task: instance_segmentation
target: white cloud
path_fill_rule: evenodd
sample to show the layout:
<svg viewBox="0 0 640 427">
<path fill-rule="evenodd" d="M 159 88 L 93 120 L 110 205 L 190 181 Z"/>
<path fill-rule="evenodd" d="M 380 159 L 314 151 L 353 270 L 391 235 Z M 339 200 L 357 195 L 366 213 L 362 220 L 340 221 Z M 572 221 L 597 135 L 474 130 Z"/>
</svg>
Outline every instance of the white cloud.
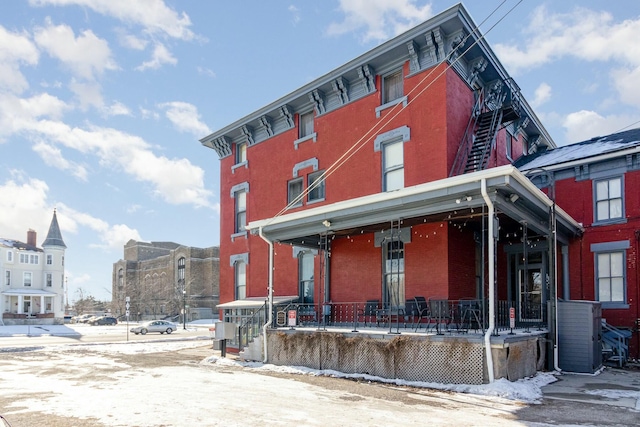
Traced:
<svg viewBox="0 0 640 427">
<path fill-rule="evenodd" d="M 192 25 L 190 19 L 186 13 L 179 14 L 166 6 L 163 0 L 139 0 L 135 1 L 127 0 L 30 0 L 30 4 L 36 6 L 52 5 L 59 6 L 70 6 L 75 5 L 85 7 L 101 14 L 113 17 L 123 22 L 142 26 L 145 32 L 151 35 L 164 35 L 168 37 L 185 40 L 190 40 L 194 38 L 194 33 L 188 28 Z"/>
<path fill-rule="evenodd" d="M 598 136 L 608 135 L 627 127 L 631 123 L 637 121 L 637 117 L 622 115 L 617 115 L 603 116 L 594 111 L 583 110 L 567 115 L 564 120 L 563 125 L 566 131 L 565 134 L 568 143 L 583 141 Z"/>
<path fill-rule="evenodd" d="M 52 57 L 58 59 L 77 76 L 91 81 L 100 75 L 106 70 L 114 70 L 118 68 L 112 57 L 107 41 L 98 37 L 90 30 L 85 30 L 77 38 L 72 28 L 66 25 L 53 25 L 50 19 L 46 19 L 45 27 L 37 27 L 34 32 L 34 38 L 38 46 L 45 51 Z"/>
<path fill-rule="evenodd" d="M 216 73 L 210 69 L 203 67 L 198 66 L 197 69 L 198 73 L 209 77 L 214 78 L 216 77 Z"/>
<path fill-rule="evenodd" d="M 561 14 L 550 14 L 544 5 L 536 8 L 528 27 L 524 30 L 527 37 L 524 50 L 516 46 L 497 43 L 492 46 L 502 61 L 511 71 L 516 72 L 525 68 L 537 67 L 567 56 L 589 61 L 614 61 L 626 64 L 640 65 L 640 43 L 630 43 L 640 32 L 640 18 L 626 20 L 619 23 L 613 22 L 613 18 L 608 12 L 596 12 L 583 8 L 575 8 L 571 13 Z"/>
<path fill-rule="evenodd" d="M 177 62 L 177 60 L 165 46 L 161 43 L 157 43 L 152 54 L 152 57 L 150 61 L 145 61 L 139 66 L 135 68 L 138 71 L 143 71 L 149 68 L 154 69 L 159 69 L 162 65 L 167 64 L 175 65 Z"/>
<path fill-rule="evenodd" d="M 175 101 L 161 104 L 159 106 L 160 108 L 165 109 L 166 116 L 179 131 L 191 133 L 197 137 L 201 137 L 211 133 L 211 132 L 207 125 L 201 121 L 196 106 L 188 103 Z"/>
<path fill-rule="evenodd" d="M 0 98 L 0 142 L 5 137 L 22 131 L 29 127 L 32 122 L 37 119 L 46 117 L 54 119 L 58 119 L 70 107 L 65 103 L 56 97 L 46 94 L 36 95 L 30 98 L 20 98 L 7 94 L 3 94 Z"/>
<path fill-rule="evenodd" d="M 293 25 L 297 25 L 300 21 L 301 19 L 300 14 L 300 10 L 295 5 L 291 5 L 288 7 L 288 11 L 291 12 Z"/>
<path fill-rule="evenodd" d="M 0 25 L 0 89 L 8 90 L 14 93 L 20 93 L 27 89 L 29 85 L 25 77 L 20 70 L 20 64 L 37 65 L 39 58 L 39 52 L 27 35 L 23 34 L 9 32 L 4 27 Z"/>
<path fill-rule="evenodd" d="M 68 160 L 63 157 L 60 149 L 59 148 L 43 142 L 37 142 L 32 148 L 34 152 L 36 152 L 47 165 L 51 166 L 64 171 L 70 171 L 75 176 L 83 181 L 87 181 L 87 171 L 84 166 Z"/>
<path fill-rule="evenodd" d="M 139 108 L 142 118 L 147 119 L 152 119 L 159 120 L 160 116 L 156 111 L 149 110 L 142 107 L 139 107 Z"/>
<path fill-rule="evenodd" d="M 131 110 L 125 105 L 120 102 L 116 101 L 109 106 L 103 107 L 103 112 L 108 116 L 132 116 Z"/>
<path fill-rule="evenodd" d="M 542 82 L 536 89 L 534 93 L 534 98 L 531 104 L 534 108 L 536 108 L 542 105 L 548 101 L 551 97 L 552 90 L 549 84 Z"/>
<path fill-rule="evenodd" d="M 350 32 L 364 30 L 362 37 L 362 42 L 375 41 L 383 41 L 404 31 L 420 23 L 433 15 L 431 4 L 427 4 L 421 7 L 417 6 L 415 0 L 339 0 L 339 10 L 345 14 L 344 22 L 331 23 L 327 29 L 328 35 L 340 35 Z"/>
<path fill-rule="evenodd" d="M 120 45 L 127 48 L 135 50 L 144 50 L 148 44 L 148 41 L 134 35 L 126 33 L 124 30 L 117 30 L 118 38 Z"/>
<path fill-rule="evenodd" d="M 38 234 L 39 242 L 43 239 L 50 223 L 53 210 L 47 203 L 48 186 L 44 181 L 24 176 L 22 172 L 13 170 L 12 178 L 0 184 L 0 212 L 2 212 L 2 221 L 0 221 L 0 237 L 18 240 L 26 241 L 28 228 L 34 229 Z"/>
<path fill-rule="evenodd" d="M 79 82 L 74 79 L 68 85 L 69 89 L 75 96 L 79 104 L 81 110 L 85 111 L 92 107 L 93 107 L 99 110 L 103 108 L 104 102 L 102 94 L 102 88 L 100 84 L 93 82 Z"/>
<path fill-rule="evenodd" d="M 622 102 L 635 107 L 640 108 L 640 66 L 633 68 L 619 68 L 611 71 L 611 75 L 614 82 L 614 85 L 619 95 Z"/>
</svg>

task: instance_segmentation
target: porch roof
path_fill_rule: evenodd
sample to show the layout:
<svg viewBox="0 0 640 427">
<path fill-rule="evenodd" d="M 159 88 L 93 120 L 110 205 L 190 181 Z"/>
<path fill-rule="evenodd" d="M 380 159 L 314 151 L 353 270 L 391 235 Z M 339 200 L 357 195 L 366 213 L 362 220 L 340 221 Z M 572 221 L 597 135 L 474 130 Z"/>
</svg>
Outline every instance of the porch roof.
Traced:
<svg viewBox="0 0 640 427">
<path fill-rule="evenodd" d="M 430 221 L 451 220 L 450 214 L 480 210 L 486 205 L 481 193 L 482 181 L 486 182 L 487 193 L 497 211 L 518 222 L 526 222 L 529 229 L 543 235 L 549 233 L 549 212 L 554 203 L 515 167 L 508 165 L 448 178 L 384 193 L 378 193 L 279 216 L 250 222 L 246 228 L 256 235 L 261 228 L 264 236 L 273 241 L 304 246 L 319 247 L 321 236 L 327 233 L 339 236 L 346 236 L 360 231 L 371 232 L 388 228 L 391 220 L 403 219 L 405 226 Z M 582 233 L 584 228 L 563 210 L 556 206 L 557 236 L 558 241 L 567 243 L 570 237 Z"/>
<path fill-rule="evenodd" d="M 264 296 L 262 297 L 250 297 L 243 299 L 236 300 L 229 302 L 217 305 L 215 309 L 253 309 L 258 308 L 262 306 L 266 303 L 268 296 Z M 273 302 L 275 305 L 288 303 L 298 299 L 298 296 L 273 296 Z"/>
<path fill-rule="evenodd" d="M 44 290 L 36 289 L 10 289 L 5 291 L 1 292 L 2 295 L 11 296 L 55 296 L 59 295 L 54 292 Z"/>
</svg>

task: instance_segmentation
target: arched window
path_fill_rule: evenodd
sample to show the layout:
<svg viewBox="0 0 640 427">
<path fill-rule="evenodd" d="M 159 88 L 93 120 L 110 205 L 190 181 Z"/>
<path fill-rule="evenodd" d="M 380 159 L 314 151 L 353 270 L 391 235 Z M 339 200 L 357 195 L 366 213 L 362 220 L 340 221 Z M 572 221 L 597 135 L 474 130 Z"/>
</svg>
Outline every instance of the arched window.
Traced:
<svg viewBox="0 0 640 427">
<path fill-rule="evenodd" d="M 180 281 L 184 281 L 185 279 L 185 275 L 186 261 L 185 257 L 182 257 L 178 259 L 178 280 Z"/>
<path fill-rule="evenodd" d="M 118 270 L 118 277 L 117 281 L 118 289 L 121 290 L 123 289 L 124 283 L 124 277 L 123 270 L 122 268 Z"/>
</svg>

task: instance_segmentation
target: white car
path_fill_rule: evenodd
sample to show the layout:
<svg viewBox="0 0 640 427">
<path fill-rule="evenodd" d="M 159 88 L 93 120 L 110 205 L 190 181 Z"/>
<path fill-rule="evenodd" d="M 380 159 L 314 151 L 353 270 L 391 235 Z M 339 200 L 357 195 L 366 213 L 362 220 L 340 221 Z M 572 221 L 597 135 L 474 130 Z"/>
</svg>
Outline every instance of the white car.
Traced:
<svg viewBox="0 0 640 427">
<path fill-rule="evenodd" d="M 148 321 L 138 326 L 131 328 L 130 331 L 137 335 L 138 334 L 144 335 L 149 332 L 158 332 L 161 334 L 165 333 L 170 334 L 178 329 L 177 325 L 171 322 L 163 320 L 151 320 L 153 321 Z"/>
</svg>

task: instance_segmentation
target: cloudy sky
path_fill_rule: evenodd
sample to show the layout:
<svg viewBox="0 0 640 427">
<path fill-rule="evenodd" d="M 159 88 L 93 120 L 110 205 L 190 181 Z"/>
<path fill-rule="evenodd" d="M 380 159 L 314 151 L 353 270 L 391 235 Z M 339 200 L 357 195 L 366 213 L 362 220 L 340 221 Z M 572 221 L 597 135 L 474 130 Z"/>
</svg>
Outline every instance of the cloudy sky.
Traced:
<svg viewBox="0 0 640 427">
<path fill-rule="evenodd" d="M 110 299 L 112 264 L 123 256 L 123 245 L 127 240 L 170 241 L 202 248 L 219 244 L 219 161 L 215 152 L 200 145 L 199 139 L 315 79 L 407 29 L 455 4 L 448 0 L 326 0 L 321 2 L 248 0 L 242 1 L 112 0 L 23 0 L 2 3 L 0 18 L 0 237 L 25 241 L 28 228 L 38 231 L 38 246 L 43 241 L 55 207 L 67 247 L 66 261 L 70 301 L 77 297 L 78 289 L 99 299 Z M 469 11 L 558 145 L 562 145 L 640 125 L 640 4 L 637 0 L 593 1 L 468 0 Z"/>
</svg>

